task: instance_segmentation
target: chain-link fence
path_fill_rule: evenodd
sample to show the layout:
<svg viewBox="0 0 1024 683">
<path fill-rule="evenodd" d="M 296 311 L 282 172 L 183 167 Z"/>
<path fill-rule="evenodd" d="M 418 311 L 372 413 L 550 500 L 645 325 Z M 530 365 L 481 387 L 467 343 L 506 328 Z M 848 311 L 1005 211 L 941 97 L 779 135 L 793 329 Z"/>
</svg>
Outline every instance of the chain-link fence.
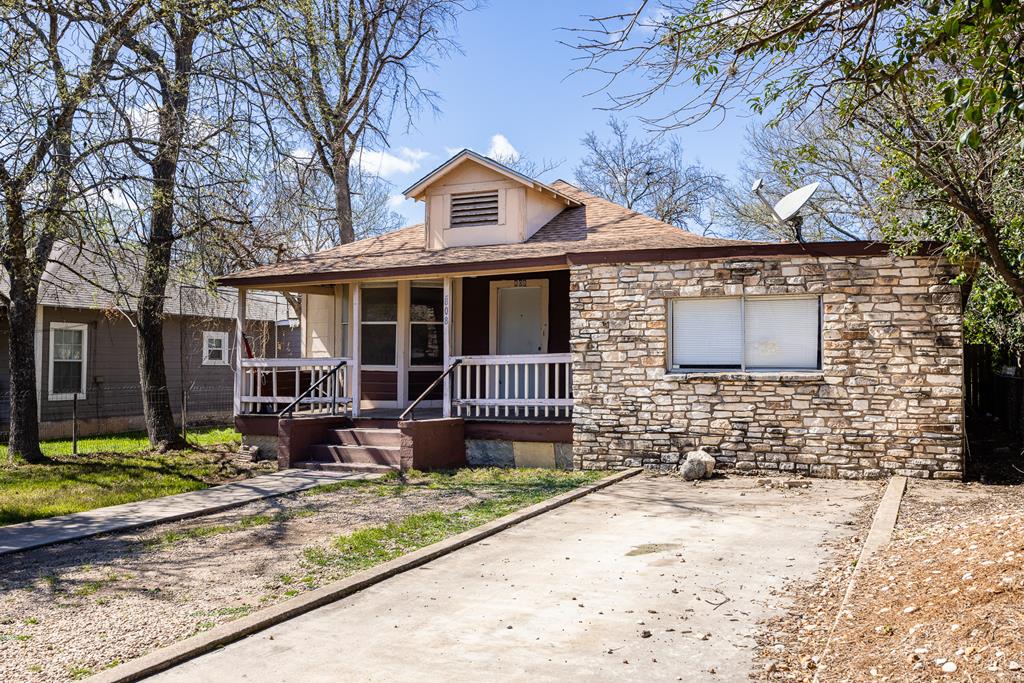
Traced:
<svg viewBox="0 0 1024 683">
<path fill-rule="evenodd" d="M 110 385 L 93 382 L 84 394 L 52 395 L 44 388 L 39 402 L 40 432 L 42 438 L 64 438 L 145 430 L 142 388 L 140 383 Z M 191 429 L 219 424 L 231 424 L 233 412 L 233 386 L 229 383 L 206 384 L 190 383 L 185 386 L 169 386 L 165 394 L 162 390 L 152 390 L 153 401 L 168 399 L 177 426 L 185 435 Z M 2 391 L 0 395 L 0 442 L 6 443 L 9 435 L 10 403 L 10 391 Z"/>
</svg>

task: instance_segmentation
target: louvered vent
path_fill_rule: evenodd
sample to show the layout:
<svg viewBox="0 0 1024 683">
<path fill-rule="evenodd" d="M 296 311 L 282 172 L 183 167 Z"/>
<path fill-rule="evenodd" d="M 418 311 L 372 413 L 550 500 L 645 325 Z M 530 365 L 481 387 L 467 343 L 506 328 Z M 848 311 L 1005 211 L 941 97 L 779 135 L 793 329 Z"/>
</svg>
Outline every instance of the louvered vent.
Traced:
<svg viewBox="0 0 1024 683">
<path fill-rule="evenodd" d="M 451 202 L 451 228 L 498 224 L 498 191 L 478 193 L 452 195 Z"/>
</svg>

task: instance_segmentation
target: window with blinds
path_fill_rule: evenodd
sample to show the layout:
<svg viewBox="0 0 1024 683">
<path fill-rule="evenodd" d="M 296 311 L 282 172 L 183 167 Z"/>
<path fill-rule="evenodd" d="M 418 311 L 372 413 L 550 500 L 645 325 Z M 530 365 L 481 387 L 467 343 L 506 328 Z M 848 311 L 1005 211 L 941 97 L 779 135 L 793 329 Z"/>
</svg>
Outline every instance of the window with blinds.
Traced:
<svg viewBox="0 0 1024 683">
<path fill-rule="evenodd" d="M 499 202 L 498 191 L 451 195 L 450 228 L 497 225 L 499 221 Z"/>
<path fill-rule="evenodd" d="M 677 299 L 671 303 L 672 369 L 686 371 L 739 370 L 746 371 L 820 369 L 821 344 L 820 299 L 816 297 L 773 297 L 769 298 L 733 298 Z"/>
</svg>

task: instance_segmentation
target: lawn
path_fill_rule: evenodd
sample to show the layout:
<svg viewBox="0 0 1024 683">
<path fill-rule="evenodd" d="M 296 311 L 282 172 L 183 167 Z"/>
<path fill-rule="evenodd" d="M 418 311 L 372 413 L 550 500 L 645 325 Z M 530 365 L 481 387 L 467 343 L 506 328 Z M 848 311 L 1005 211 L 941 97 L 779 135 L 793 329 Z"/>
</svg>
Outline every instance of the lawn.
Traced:
<svg viewBox="0 0 1024 683">
<path fill-rule="evenodd" d="M 453 536 L 554 496 L 595 481 L 609 474 L 602 471 L 562 471 L 558 470 L 485 468 L 481 469 L 462 469 L 451 472 L 408 472 L 404 480 L 394 479 L 387 483 L 377 482 L 372 485 L 377 494 L 383 496 L 399 496 L 418 489 L 457 493 L 472 493 L 484 499 L 453 511 L 433 511 L 411 515 L 383 525 L 364 528 L 336 537 L 328 548 L 311 547 L 304 550 L 305 561 L 311 565 L 338 567 L 347 573 L 364 569 Z M 365 487 L 367 483 L 352 481 L 326 485 L 310 490 L 310 495 L 346 487 Z"/>
<path fill-rule="evenodd" d="M 79 455 L 71 455 L 71 440 L 56 440 L 42 443 L 42 451 L 55 462 L 45 464 L 27 464 L 18 460 L 9 465 L 6 445 L 0 452 L 0 525 L 10 524 L 200 489 L 222 481 L 240 478 L 246 474 L 226 458 L 227 446 L 239 443 L 240 435 L 234 429 L 212 428 L 191 433 L 190 440 L 195 446 L 194 450 L 159 454 L 151 451 L 144 433 L 131 433 L 78 439 Z"/>
</svg>

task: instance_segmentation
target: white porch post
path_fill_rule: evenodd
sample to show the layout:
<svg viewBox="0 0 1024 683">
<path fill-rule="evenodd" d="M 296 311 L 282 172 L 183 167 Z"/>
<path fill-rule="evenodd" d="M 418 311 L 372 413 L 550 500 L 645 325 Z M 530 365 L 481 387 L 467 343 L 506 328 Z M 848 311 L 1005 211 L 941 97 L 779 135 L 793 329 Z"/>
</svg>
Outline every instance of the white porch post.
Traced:
<svg viewBox="0 0 1024 683">
<path fill-rule="evenodd" d="M 443 370 L 447 372 L 450 362 L 452 333 L 451 329 L 453 317 L 452 312 L 452 277 L 444 277 L 443 282 L 443 338 L 442 342 L 443 352 Z M 446 418 L 451 417 L 451 374 L 445 376 L 443 384 L 443 398 L 442 415 Z"/>
<path fill-rule="evenodd" d="M 244 331 L 246 319 L 246 290 L 240 287 L 238 289 L 235 338 L 236 355 L 236 369 L 234 381 L 233 413 L 238 416 L 242 411 L 242 403 L 241 399 L 245 383 L 244 370 L 242 361 L 244 357 Z"/>
<path fill-rule="evenodd" d="M 361 287 L 359 283 L 352 283 L 351 287 L 352 307 L 352 321 L 350 325 L 351 341 L 350 349 L 351 349 L 352 362 L 350 366 L 351 374 L 350 384 L 352 401 L 351 406 L 351 413 L 353 417 L 359 417 L 361 400 Z"/>
</svg>

